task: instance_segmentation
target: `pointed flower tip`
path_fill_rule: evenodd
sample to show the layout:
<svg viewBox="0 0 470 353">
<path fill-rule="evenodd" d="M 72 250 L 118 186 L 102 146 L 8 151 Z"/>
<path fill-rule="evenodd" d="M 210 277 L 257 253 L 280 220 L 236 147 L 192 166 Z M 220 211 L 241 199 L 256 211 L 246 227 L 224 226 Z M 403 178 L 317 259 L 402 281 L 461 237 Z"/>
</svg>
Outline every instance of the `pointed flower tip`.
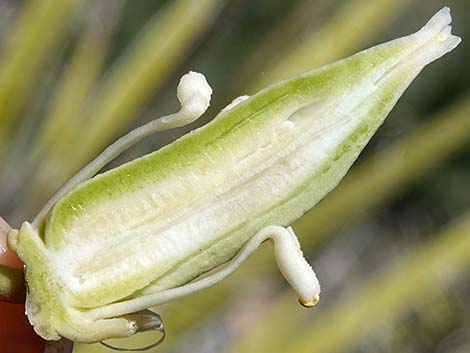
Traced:
<svg viewBox="0 0 470 353">
<path fill-rule="evenodd" d="M 444 7 L 435 14 L 417 33 L 418 37 L 427 38 L 431 37 L 435 39 L 437 43 L 443 43 L 447 41 L 456 42 L 460 43 L 461 39 L 460 37 L 456 36 L 451 33 L 452 28 L 450 25 L 452 22 L 451 12 L 449 7 Z"/>
<path fill-rule="evenodd" d="M 444 7 L 435 14 L 414 36 L 425 49 L 426 54 L 422 53 L 422 57 L 425 65 L 439 58 L 452 50 L 460 44 L 461 38 L 451 33 L 452 27 L 450 26 L 452 19 L 449 7 Z"/>
</svg>

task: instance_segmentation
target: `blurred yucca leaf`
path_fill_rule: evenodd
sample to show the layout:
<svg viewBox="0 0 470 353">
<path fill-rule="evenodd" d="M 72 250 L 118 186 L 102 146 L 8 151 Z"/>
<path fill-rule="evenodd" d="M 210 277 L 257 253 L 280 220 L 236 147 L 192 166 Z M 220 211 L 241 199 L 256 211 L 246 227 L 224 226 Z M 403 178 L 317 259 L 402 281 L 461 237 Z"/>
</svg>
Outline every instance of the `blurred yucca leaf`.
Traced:
<svg viewBox="0 0 470 353">
<path fill-rule="evenodd" d="M 23 107 L 29 95 L 33 91 L 35 79 L 49 59 L 51 54 L 62 42 L 67 34 L 66 29 L 74 17 L 76 10 L 86 1 L 82 0 L 69 1 L 55 0 L 34 0 L 26 3 L 12 29 L 0 59 L 0 152 L 7 146 L 3 144 L 11 139 L 6 138 L 17 115 Z"/>
<path fill-rule="evenodd" d="M 93 4 L 93 8 L 86 13 L 82 22 L 82 26 L 76 46 L 74 47 L 58 83 L 55 88 L 55 93 L 53 100 L 49 106 L 36 137 L 35 143 L 32 147 L 34 160 L 42 159 L 44 157 L 55 159 L 54 154 L 61 156 L 62 149 L 67 147 L 71 139 L 76 138 L 77 131 L 82 131 L 84 123 L 82 115 L 84 104 L 91 93 L 92 93 L 103 68 L 116 26 L 118 24 L 124 1 L 120 0 L 115 0 L 109 4 L 99 3 Z"/>
<path fill-rule="evenodd" d="M 248 92 L 255 92 L 261 88 L 279 80 L 284 79 L 299 72 L 303 72 L 351 54 L 391 23 L 410 2 L 409 0 L 354 0 L 340 3 L 340 8 L 335 11 L 333 15 L 328 17 L 320 27 L 304 36 L 302 41 L 289 50 L 278 62 L 262 68 L 264 74 L 260 76 L 253 76 L 257 79 L 249 85 Z"/>
</svg>

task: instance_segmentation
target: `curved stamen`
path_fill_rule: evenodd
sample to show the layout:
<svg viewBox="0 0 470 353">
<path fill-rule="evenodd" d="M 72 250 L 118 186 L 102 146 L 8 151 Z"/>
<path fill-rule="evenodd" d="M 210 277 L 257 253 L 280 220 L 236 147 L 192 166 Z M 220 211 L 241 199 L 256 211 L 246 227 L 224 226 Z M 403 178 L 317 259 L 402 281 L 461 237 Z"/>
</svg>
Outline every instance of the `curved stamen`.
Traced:
<svg viewBox="0 0 470 353">
<path fill-rule="evenodd" d="M 92 177 L 107 164 L 129 148 L 144 138 L 154 133 L 186 125 L 192 122 L 201 116 L 209 108 L 212 91 L 203 74 L 194 72 L 190 72 L 182 77 L 177 88 L 177 96 L 182 108 L 176 113 L 156 119 L 140 127 L 135 129 L 122 137 L 109 146 L 97 157 L 76 174 L 52 197 L 38 214 L 32 224 L 37 229 L 53 206 L 68 192 L 76 186 Z"/>
<path fill-rule="evenodd" d="M 277 264 L 284 277 L 299 296 L 301 304 L 309 308 L 319 301 L 320 287 L 315 273 L 302 254 L 299 243 L 292 229 L 276 226 L 267 226 L 261 230 L 247 242 L 237 255 L 220 270 L 208 276 L 182 286 L 120 302 L 110 304 L 92 309 L 87 312 L 88 317 L 95 319 L 112 318 L 168 302 L 212 286 L 231 274 L 265 241 L 269 239 L 273 241 Z"/>
</svg>

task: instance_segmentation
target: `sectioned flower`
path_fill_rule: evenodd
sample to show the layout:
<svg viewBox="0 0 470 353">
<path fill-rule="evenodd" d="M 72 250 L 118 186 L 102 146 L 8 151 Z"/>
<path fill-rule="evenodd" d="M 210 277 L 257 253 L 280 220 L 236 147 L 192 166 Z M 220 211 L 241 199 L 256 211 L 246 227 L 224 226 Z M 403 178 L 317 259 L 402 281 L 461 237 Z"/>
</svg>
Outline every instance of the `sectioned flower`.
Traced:
<svg viewBox="0 0 470 353">
<path fill-rule="evenodd" d="M 451 33 L 449 8 L 443 8 L 417 33 L 366 50 L 345 59 L 270 86 L 252 97 L 242 97 L 221 112 L 212 122 L 186 135 L 162 149 L 102 174 L 94 176 L 108 161 L 144 136 L 156 131 L 189 123 L 203 114 L 209 104 L 211 91 L 203 75 L 191 72 L 183 77 L 178 88 L 181 110 L 138 129 L 119 140 L 69 182 L 47 205 L 32 224 L 25 222 L 19 231 L 9 232 L 9 243 L 25 263 L 28 288 L 27 314 L 37 333 L 49 341 L 63 337 L 82 342 L 94 342 L 113 337 L 126 337 L 142 330 L 160 327 L 160 319 L 143 310 L 210 286 L 228 275 L 265 240 L 272 239 L 279 269 L 298 295 L 303 306 L 313 306 L 319 299 L 320 287 L 314 272 L 304 258 L 295 234 L 288 226 L 311 208 L 337 185 L 409 84 L 425 66 L 455 48 L 461 40 Z M 199 277 L 215 269 L 209 276 Z"/>
</svg>

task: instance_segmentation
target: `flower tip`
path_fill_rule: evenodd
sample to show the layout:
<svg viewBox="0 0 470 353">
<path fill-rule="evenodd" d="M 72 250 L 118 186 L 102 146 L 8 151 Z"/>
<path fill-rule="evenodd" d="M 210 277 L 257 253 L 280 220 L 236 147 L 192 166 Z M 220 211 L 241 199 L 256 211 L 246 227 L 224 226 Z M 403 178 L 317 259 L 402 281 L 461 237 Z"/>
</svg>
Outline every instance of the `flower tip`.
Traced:
<svg viewBox="0 0 470 353">
<path fill-rule="evenodd" d="M 461 38 L 452 34 L 452 29 L 451 25 L 452 19 L 449 7 L 444 7 L 435 14 L 418 32 L 414 34 L 414 38 L 417 40 L 416 44 L 420 47 L 426 48 L 426 50 L 421 50 L 420 58 L 422 63 L 425 65 L 441 57 L 452 50 L 460 44 Z"/>
</svg>

